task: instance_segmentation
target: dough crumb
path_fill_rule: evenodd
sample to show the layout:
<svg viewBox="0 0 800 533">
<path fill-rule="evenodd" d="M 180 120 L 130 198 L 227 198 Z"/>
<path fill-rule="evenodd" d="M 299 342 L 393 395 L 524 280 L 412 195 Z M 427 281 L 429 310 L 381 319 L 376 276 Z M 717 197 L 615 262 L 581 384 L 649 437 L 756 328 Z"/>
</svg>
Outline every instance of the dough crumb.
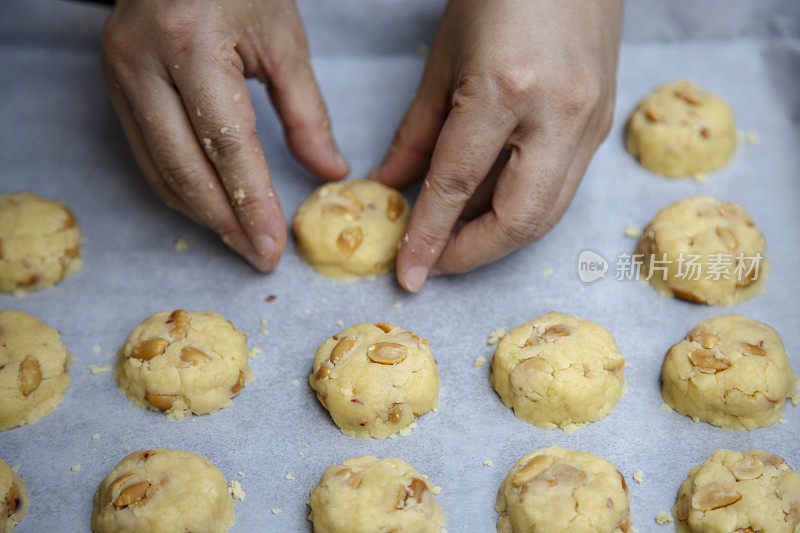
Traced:
<svg viewBox="0 0 800 533">
<path fill-rule="evenodd" d="M 641 229 L 637 226 L 629 222 L 626 222 L 625 230 L 624 233 L 626 237 L 630 238 L 637 239 L 641 238 L 642 234 Z"/>
<path fill-rule="evenodd" d="M 402 302 L 398 301 L 393 304 L 393 306 L 395 309 L 399 309 L 402 308 L 403 305 Z"/>
<path fill-rule="evenodd" d="M 442 489 L 440 486 L 434 485 L 432 492 L 434 495 L 438 495 L 441 493 Z"/>
<path fill-rule="evenodd" d="M 257 347 L 254 347 L 250 349 L 248 353 L 248 357 L 252 359 L 256 357 L 262 353 L 261 349 Z"/>
<path fill-rule="evenodd" d="M 242 477 L 246 474 L 242 471 L 238 471 L 240 472 L 237 472 L 237 475 L 241 477 Z"/>
<path fill-rule="evenodd" d="M 691 175 L 692 179 L 696 182 L 697 182 L 701 183 L 706 181 L 707 179 L 707 173 L 698 172 Z"/>
<path fill-rule="evenodd" d="M 643 471 L 640 469 L 635 471 L 633 475 L 633 479 L 638 483 L 642 483 L 643 481 Z"/>
<path fill-rule="evenodd" d="M 672 412 L 673 410 L 673 408 L 666 403 L 664 402 L 662 402 L 661 407 L 662 410 L 666 412 Z"/>
<path fill-rule="evenodd" d="M 246 495 L 239 481 L 233 480 L 228 484 L 228 490 L 231 495 L 233 499 L 240 500 L 244 500 Z"/>
<path fill-rule="evenodd" d="M 341 320 L 337 320 L 336 323 L 337 326 L 340 327 L 344 327 L 344 322 Z"/>
<path fill-rule="evenodd" d="M 80 464 L 76 464 L 72 466 L 71 469 L 72 472 L 77 472 L 81 469 L 81 465 Z"/>
<path fill-rule="evenodd" d="M 505 334 L 508 328 L 506 327 L 500 327 L 490 333 L 487 343 L 489 345 L 496 345 L 499 341 Z"/>
<path fill-rule="evenodd" d="M 261 328 L 260 327 L 259 332 L 264 335 L 269 335 L 269 331 L 265 328 Z"/>
<path fill-rule="evenodd" d="M 21 466 L 19 462 L 16 462 L 11 468 L 11 469 L 14 473 L 18 473 L 20 466 Z"/>
<path fill-rule="evenodd" d="M 303 311 L 304 314 L 310 314 L 310 309 L 306 308 L 304 308 Z"/>
<path fill-rule="evenodd" d="M 182 238 L 178 238 L 175 242 L 174 246 L 176 251 L 182 252 L 183 251 L 187 251 L 189 248 L 188 242 Z"/>
<path fill-rule="evenodd" d="M 487 459 L 483 461 L 483 464 L 488 467 L 493 467 L 494 465 L 493 461 L 489 460 L 491 459 Z"/>
<path fill-rule="evenodd" d="M 298 386 L 300 386 L 300 380 L 296 379 L 293 379 L 292 382 L 293 385 L 297 387 Z"/>
<path fill-rule="evenodd" d="M 91 438 L 94 440 L 98 440 L 100 438 L 100 434 L 96 432 L 96 433 L 93 434 Z"/>
<path fill-rule="evenodd" d="M 268 323 L 266 318 L 262 318 L 260 321 L 260 323 L 262 326 L 266 326 Z"/>
<path fill-rule="evenodd" d="M 237 92 L 233 96 L 233 101 L 235 102 L 239 102 L 241 98 L 241 94 Z"/>
<path fill-rule="evenodd" d="M 789 421 L 785 418 L 781 418 L 777 421 L 782 424 L 787 424 L 788 422 Z"/>
<path fill-rule="evenodd" d="M 540 274 L 545 276 L 553 274 L 555 270 L 553 269 L 555 268 L 549 267 L 551 268 L 547 268 L 540 270 Z"/>
<path fill-rule="evenodd" d="M 276 507 L 271 509 L 272 514 L 279 514 L 281 512 L 281 508 L 278 508 Z"/>
<path fill-rule="evenodd" d="M 92 352 L 96 355 L 100 353 L 101 349 L 99 345 L 97 344 L 95 344 L 92 348 Z"/>
<path fill-rule="evenodd" d="M 244 191 L 240 188 L 238 188 L 233 191 L 233 196 L 235 201 L 238 206 L 241 206 L 246 196 Z"/>
<path fill-rule="evenodd" d="M 656 523 L 659 525 L 663 525 L 667 523 L 671 523 L 674 522 L 674 519 L 670 513 L 665 511 L 661 511 L 663 512 L 659 512 L 655 519 Z"/>
<path fill-rule="evenodd" d="M 288 480 L 295 480 L 295 475 L 294 477 L 291 473 L 287 473 L 285 476 L 285 479 Z"/>
<path fill-rule="evenodd" d="M 91 364 L 87 366 L 92 375 L 94 375 L 106 372 L 110 370 L 112 366 L 108 365 L 106 365 L 100 366 Z"/>
<path fill-rule="evenodd" d="M 272 302 L 276 300 L 277 298 L 277 296 L 273 294 L 271 294 L 264 298 L 265 303 L 266 302 Z"/>
<path fill-rule="evenodd" d="M 484 356 L 480 356 L 478 357 L 477 357 L 473 364 L 474 367 L 480 367 L 484 366 L 487 360 Z"/>
<path fill-rule="evenodd" d="M 759 137 L 756 131 L 755 130 L 751 130 L 746 133 L 745 137 L 746 141 L 749 145 L 754 145 L 758 143 L 759 141 Z"/>
<path fill-rule="evenodd" d="M 128 452 L 132 449 L 131 448 L 128 444 L 124 444 L 123 447 L 123 451 Z"/>
</svg>

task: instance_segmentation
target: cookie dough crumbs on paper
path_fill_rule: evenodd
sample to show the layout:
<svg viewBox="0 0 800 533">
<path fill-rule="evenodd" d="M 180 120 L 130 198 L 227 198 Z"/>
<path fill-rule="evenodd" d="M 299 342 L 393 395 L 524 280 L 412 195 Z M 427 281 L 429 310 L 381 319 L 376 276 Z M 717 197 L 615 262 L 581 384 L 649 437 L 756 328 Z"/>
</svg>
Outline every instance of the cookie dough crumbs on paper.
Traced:
<svg viewBox="0 0 800 533">
<path fill-rule="evenodd" d="M 174 246 L 175 250 L 180 252 L 187 251 L 189 248 L 188 242 L 182 238 L 178 238 L 175 242 Z"/>
<path fill-rule="evenodd" d="M 261 318 L 260 323 L 263 326 L 267 326 L 268 323 L 266 318 Z"/>
<path fill-rule="evenodd" d="M 96 432 L 96 433 L 93 434 L 91 438 L 94 440 L 98 440 L 100 438 L 100 434 Z"/>
<path fill-rule="evenodd" d="M 554 268 L 550 267 L 551 268 L 547 268 L 540 270 L 540 274 L 545 276 L 553 274 L 555 272 Z"/>
<path fill-rule="evenodd" d="M 434 485 L 432 492 L 434 495 L 438 495 L 441 493 L 442 489 L 442 487 L 437 485 Z"/>
<path fill-rule="evenodd" d="M 755 130 L 751 130 L 746 133 L 745 138 L 746 142 L 750 145 L 754 145 L 758 143 L 759 142 L 759 138 L 758 134 Z"/>
<path fill-rule="evenodd" d="M 291 473 L 287 473 L 285 476 L 285 479 L 291 481 L 297 479 Z"/>
<path fill-rule="evenodd" d="M 697 182 L 701 183 L 706 181 L 707 179 L 707 174 L 702 172 L 697 172 L 691 175 L 691 176 L 694 181 Z"/>
<path fill-rule="evenodd" d="M 393 306 L 395 309 L 399 309 L 403 307 L 403 303 L 399 301 L 393 304 Z"/>
<path fill-rule="evenodd" d="M 508 328 L 506 327 L 501 327 L 491 332 L 486 343 L 491 346 L 496 345 L 499 341 L 505 334 Z"/>
<path fill-rule="evenodd" d="M 745 134 L 741 131 L 737 130 L 736 135 L 737 139 L 737 143 L 740 144 L 745 141 Z"/>
<path fill-rule="evenodd" d="M 11 467 L 11 469 L 14 473 L 18 473 L 20 467 L 20 463 L 18 462 Z"/>
<path fill-rule="evenodd" d="M 304 308 L 303 311 L 304 314 L 310 314 L 310 309 L 306 308 Z"/>
<path fill-rule="evenodd" d="M 233 191 L 233 196 L 235 200 L 237 205 L 241 206 L 246 196 L 244 190 L 243 192 L 242 188 L 238 188 Z"/>
<path fill-rule="evenodd" d="M 473 364 L 474 367 L 480 367 L 484 366 L 487 361 L 486 357 L 480 356 L 478 357 L 477 357 Z"/>
<path fill-rule="evenodd" d="M 662 410 L 666 412 L 672 412 L 673 410 L 673 408 L 666 403 L 664 402 L 662 402 L 661 407 Z"/>
<path fill-rule="evenodd" d="M 641 238 L 642 234 L 641 229 L 637 226 L 627 221 L 624 233 L 626 237 L 630 238 L 637 239 Z"/>
<path fill-rule="evenodd" d="M 123 451 L 128 452 L 132 449 L 131 448 L 130 445 L 126 444 L 124 444 L 123 447 Z"/>
<path fill-rule="evenodd" d="M 643 471 L 640 469 L 635 471 L 632 477 L 638 483 L 642 483 L 643 481 Z"/>
<path fill-rule="evenodd" d="M 777 421 L 782 424 L 787 424 L 788 422 L 789 421 L 785 418 L 781 418 Z"/>
<path fill-rule="evenodd" d="M 281 512 L 281 508 L 278 508 L 276 507 L 271 509 L 272 514 L 279 514 Z"/>
<path fill-rule="evenodd" d="M 670 513 L 665 511 L 661 511 L 663 512 L 659 512 L 655 519 L 656 523 L 659 525 L 663 525 L 667 523 L 671 523 L 674 522 L 674 519 Z"/>
<path fill-rule="evenodd" d="M 261 349 L 257 347 L 254 347 L 250 349 L 248 353 L 248 357 L 252 359 L 256 357 L 262 353 Z"/>
<path fill-rule="evenodd" d="M 111 365 L 106 365 L 100 366 L 91 364 L 87 366 L 92 375 L 100 374 L 106 372 L 107 372 L 111 369 Z"/>
<path fill-rule="evenodd" d="M 493 461 L 489 460 L 491 459 L 487 459 L 483 461 L 483 464 L 487 467 L 493 467 L 494 465 Z"/>
<path fill-rule="evenodd" d="M 96 355 L 100 353 L 101 349 L 99 345 L 97 344 L 95 344 L 92 348 L 92 352 Z"/>
<path fill-rule="evenodd" d="M 344 322 L 341 320 L 337 320 L 336 323 L 337 326 L 340 327 L 344 327 Z"/>
<path fill-rule="evenodd" d="M 300 385 L 300 380 L 298 379 L 293 379 L 292 381 L 292 385 L 296 386 L 294 387 L 299 387 Z"/>
<path fill-rule="evenodd" d="M 264 298 L 265 303 L 266 302 L 272 302 L 276 300 L 277 298 L 277 296 L 273 294 L 271 294 Z"/>
<path fill-rule="evenodd" d="M 241 501 L 245 499 L 245 493 L 239 481 L 233 480 L 228 484 L 228 490 L 231 495 L 233 499 L 239 500 Z"/>
<path fill-rule="evenodd" d="M 80 471 L 81 467 L 81 465 L 80 464 L 76 464 L 72 466 L 71 469 L 72 472 L 76 472 Z"/>
<path fill-rule="evenodd" d="M 260 328 L 258 332 L 264 335 L 269 335 L 269 331 L 265 328 Z"/>
</svg>

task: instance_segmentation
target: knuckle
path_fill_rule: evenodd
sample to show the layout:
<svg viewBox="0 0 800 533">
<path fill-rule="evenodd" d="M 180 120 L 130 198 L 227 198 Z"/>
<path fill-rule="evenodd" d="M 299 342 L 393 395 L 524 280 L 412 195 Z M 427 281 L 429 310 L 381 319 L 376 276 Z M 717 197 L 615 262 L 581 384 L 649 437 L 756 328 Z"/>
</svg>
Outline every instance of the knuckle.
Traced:
<svg viewBox="0 0 800 533">
<path fill-rule="evenodd" d="M 208 157 L 212 162 L 225 164 L 237 159 L 242 156 L 247 143 L 247 135 L 233 129 L 222 127 L 213 136 L 203 138 L 203 148 Z"/>
<path fill-rule="evenodd" d="M 545 233 L 547 229 L 544 220 L 536 211 L 528 210 L 497 214 L 497 222 L 502 234 L 508 238 L 510 244 L 517 246 L 531 242 Z"/>
<path fill-rule="evenodd" d="M 197 15 L 192 7 L 192 3 L 180 2 L 170 2 L 162 5 L 162 8 L 153 21 L 153 26 L 157 33 L 170 41 L 178 43 L 189 39 L 193 34 L 197 25 L 198 19 Z"/>
<path fill-rule="evenodd" d="M 196 178 L 197 170 L 194 164 L 189 162 L 175 160 L 177 161 L 169 161 L 161 164 L 159 169 L 163 179 L 169 188 L 181 194 L 193 194 L 193 190 L 197 182 Z"/>
<path fill-rule="evenodd" d="M 438 198 L 440 202 L 446 205 L 459 205 L 464 203 L 473 195 L 473 189 L 469 183 L 457 176 L 463 174 L 456 169 L 442 169 L 439 176 L 426 179 L 426 183 L 430 192 Z"/>
</svg>

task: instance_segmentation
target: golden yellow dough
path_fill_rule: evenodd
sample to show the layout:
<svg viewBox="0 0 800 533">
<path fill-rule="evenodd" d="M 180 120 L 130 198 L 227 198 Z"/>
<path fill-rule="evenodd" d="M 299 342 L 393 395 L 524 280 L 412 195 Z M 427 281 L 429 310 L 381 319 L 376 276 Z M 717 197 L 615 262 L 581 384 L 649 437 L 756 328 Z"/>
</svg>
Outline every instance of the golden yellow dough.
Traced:
<svg viewBox="0 0 800 533">
<path fill-rule="evenodd" d="M 612 410 L 624 393 L 624 359 L 610 333 L 597 324 L 574 315 L 551 312 L 511 330 L 500 339 L 493 357 L 490 381 L 506 407 L 513 408 L 516 417 L 548 430 L 557 427 L 567 430 L 575 429 L 602 418 Z"/>
<path fill-rule="evenodd" d="M 121 350 L 114 370 L 120 391 L 127 395 L 136 406 L 163 411 L 171 418 L 180 418 L 190 413 L 209 414 L 232 404 L 231 398 L 253 379 L 253 373 L 249 366 L 246 335 L 217 313 L 209 311 L 192 311 L 176 310 L 155 313 L 134 329 Z"/>
<path fill-rule="evenodd" d="M 31 290 L 51 287 L 61 280 L 79 270 L 82 265 L 80 253 L 81 232 L 71 211 L 64 205 L 29 192 L 11 194 L 0 194 L 0 291 L 7 292 L 20 296 Z"/>
<path fill-rule="evenodd" d="M 800 533 L 800 475 L 792 470 L 781 457 L 756 449 L 742 453 L 721 448 L 715 452 L 703 463 L 690 471 L 686 480 L 681 486 L 672 513 L 676 521 L 675 530 L 680 533 Z"/>
<path fill-rule="evenodd" d="M 26 486 L 20 477 L 0 458 L 0 533 L 10 533 L 26 514 L 29 502 Z"/>
<path fill-rule="evenodd" d="M 672 177 L 681 177 L 700 174 L 721 168 L 728 163 L 738 144 L 734 118 L 730 106 L 721 98 L 711 94 L 689 81 L 680 80 L 663 85 L 642 100 L 627 122 L 625 141 L 628 152 L 639 160 L 643 167 L 657 174 Z"/>
<path fill-rule="evenodd" d="M 341 464 L 328 467 L 317 485 L 312 489 L 308 503 L 311 510 L 309 517 L 315 533 L 439 533 L 444 531 L 445 517 L 433 496 L 434 486 L 414 468 L 400 459 L 378 459 L 373 456 L 364 456 L 346 460 Z"/>
<path fill-rule="evenodd" d="M 6 430 L 19 426 L 33 423 L 54 410 L 61 403 L 63 394 L 70 384 L 70 378 L 66 370 L 72 361 L 72 356 L 60 340 L 59 332 L 31 315 L 18 310 L 0 310 L 0 430 Z"/>
<path fill-rule="evenodd" d="M 766 246 L 765 238 L 747 211 L 739 205 L 720 201 L 708 196 L 698 196 L 677 201 L 658 212 L 654 219 L 644 230 L 636 251 L 637 256 L 642 265 L 642 274 L 659 293 L 703 304 L 729 306 L 752 297 L 763 291 L 763 282 L 769 271 L 769 261 L 764 257 Z"/>
<path fill-rule="evenodd" d="M 427 340 L 402 328 L 382 323 L 361 323 L 341 331 L 324 342 L 316 353 L 309 382 L 323 406 L 329 411 L 333 420 L 346 435 L 362 438 L 382 438 L 409 430 L 417 417 L 438 407 L 440 380 L 437 364 L 432 354 Z"/>
<path fill-rule="evenodd" d="M 744 430 L 773 424 L 781 417 L 786 399 L 791 398 L 797 386 L 797 377 L 791 370 L 784 345 L 778 332 L 767 324 L 738 315 L 713 317 L 700 323 L 667 352 L 662 369 L 662 394 L 666 403 L 679 413 L 726 429 Z"/>
<path fill-rule="evenodd" d="M 558 532 L 562 533 L 595 532 L 599 533 L 631 531 L 632 518 L 629 507 L 630 497 L 624 477 L 611 463 L 601 457 L 588 453 L 553 446 L 549 448 L 536 450 L 521 458 L 512 468 L 500 487 L 495 508 L 500 515 L 496 529 L 500 533 L 541 533 Z"/>
<path fill-rule="evenodd" d="M 316 190 L 300 207 L 294 217 L 293 228 L 297 241 L 297 250 L 301 257 L 323 275 L 339 280 L 351 280 L 363 277 L 375 277 L 386 273 L 394 267 L 398 245 L 404 232 L 410 211 L 409 205 L 403 196 L 395 190 L 373 180 L 353 180 L 347 182 L 326 184 Z"/>
<path fill-rule="evenodd" d="M 225 476 L 204 457 L 182 450 L 155 448 L 150 450 L 133 452 L 121 460 L 100 484 L 94 496 L 91 528 L 94 533 L 171 533 L 183 532 L 204 533 L 226 533 L 234 522 L 233 501 L 228 491 Z"/>
</svg>

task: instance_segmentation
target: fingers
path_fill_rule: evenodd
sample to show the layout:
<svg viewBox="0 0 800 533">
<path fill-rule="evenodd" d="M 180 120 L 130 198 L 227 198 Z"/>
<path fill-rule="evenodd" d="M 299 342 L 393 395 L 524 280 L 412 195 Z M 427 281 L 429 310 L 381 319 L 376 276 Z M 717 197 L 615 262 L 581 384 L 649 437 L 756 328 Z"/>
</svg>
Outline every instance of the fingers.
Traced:
<svg viewBox="0 0 800 533">
<path fill-rule="evenodd" d="M 454 225 L 466 204 L 491 168 L 514 127 L 505 114 L 492 106 L 461 105 L 458 91 L 454 97 L 455 105 L 443 126 L 433 154 L 429 171 L 411 215 L 407 229 L 407 238 L 398 253 L 397 266 L 398 280 L 403 287 L 412 292 L 418 291 L 424 283 L 432 266 L 437 262 L 450 237 Z"/>
<path fill-rule="evenodd" d="M 295 49 L 285 52 L 290 56 L 274 66 L 269 73 L 268 87 L 269 95 L 282 123 L 289 148 L 295 158 L 316 174 L 326 179 L 341 179 L 349 173 L 349 165 L 338 149 L 334 140 L 326 107 L 312 70 L 308 53 L 303 45 L 302 49 Z"/>
<path fill-rule="evenodd" d="M 219 234 L 226 244 L 243 256 L 257 268 L 266 271 L 274 267 L 271 259 L 258 254 L 241 227 L 212 166 L 201 149 L 179 96 L 162 76 L 147 70 L 114 72 L 127 96 L 151 158 L 164 182 L 181 198 L 200 222 Z"/>
<path fill-rule="evenodd" d="M 257 266 L 264 270 L 273 270 L 286 244 L 286 226 L 278 199 L 272 187 L 267 164 L 256 133 L 256 122 L 246 82 L 240 71 L 229 62 L 210 60 L 206 58 L 190 59 L 180 68 L 171 72 L 197 139 L 221 182 L 239 225 L 246 235 L 259 257 Z"/>
</svg>

